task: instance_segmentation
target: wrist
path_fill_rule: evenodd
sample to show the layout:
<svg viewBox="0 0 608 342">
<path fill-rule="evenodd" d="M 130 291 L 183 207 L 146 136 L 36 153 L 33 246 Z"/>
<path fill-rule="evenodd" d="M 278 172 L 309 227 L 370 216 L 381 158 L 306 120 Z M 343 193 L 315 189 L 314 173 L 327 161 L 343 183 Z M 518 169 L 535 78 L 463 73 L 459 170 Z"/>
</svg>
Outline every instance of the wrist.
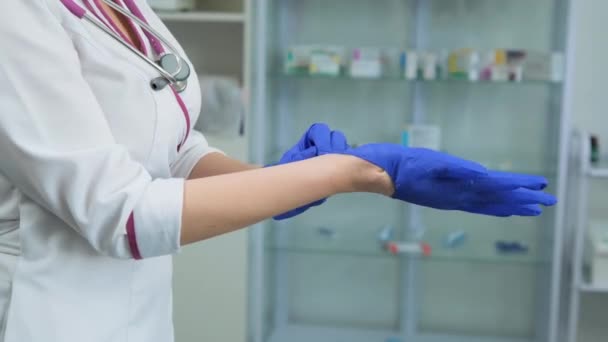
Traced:
<svg viewBox="0 0 608 342">
<path fill-rule="evenodd" d="M 394 185 L 389 175 L 381 168 L 358 157 L 347 155 L 331 155 L 335 160 L 336 167 L 334 173 L 333 182 L 336 186 L 338 192 L 346 193 L 351 192 L 365 192 L 382 194 L 388 196 L 392 196 L 394 192 Z"/>
</svg>

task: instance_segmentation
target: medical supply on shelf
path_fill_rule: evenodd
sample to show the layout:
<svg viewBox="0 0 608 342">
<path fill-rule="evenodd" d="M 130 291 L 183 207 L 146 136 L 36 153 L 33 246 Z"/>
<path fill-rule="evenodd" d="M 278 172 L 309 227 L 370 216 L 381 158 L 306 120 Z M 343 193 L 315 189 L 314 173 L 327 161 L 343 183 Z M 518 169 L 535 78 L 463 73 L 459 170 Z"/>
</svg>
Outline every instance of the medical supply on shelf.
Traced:
<svg viewBox="0 0 608 342">
<path fill-rule="evenodd" d="M 479 79 L 483 81 L 492 81 L 493 70 L 496 64 L 496 55 L 494 51 L 489 52 L 483 52 L 481 55 L 481 61 L 480 68 Z"/>
<path fill-rule="evenodd" d="M 523 80 L 559 82 L 563 80 L 564 67 L 565 60 L 562 53 L 558 53 L 531 51 L 524 51 L 524 55 L 522 65 L 522 78 Z"/>
<path fill-rule="evenodd" d="M 523 242 L 515 241 L 504 241 L 500 240 L 495 242 L 495 246 L 497 251 L 501 254 L 527 254 L 529 251 L 529 246 Z"/>
<path fill-rule="evenodd" d="M 388 242 L 394 239 L 395 231 L 394 227 L 389 225 L 387 225 L 380 229 L 380 230 L 377 235 L 377 240 L 383 245 L 384 245 Z"/>
<path fill-rule="evenodd" d="M 428 243 L 412 242 L 390 242 L 386 244 L 386 248 L 391 254 L 396 255 L 406 254 L 415 255 L 431 256 L 432 252 L 432 247 Z"/>
<path fill-rule="evenodd" d="M 425 52 L 422 56 L 422 78 L 425 80 L 435 80 L 437 77 L 438 62 L 438 58 L 437 54 L 430 52 Z"/>
<path fill-rule="evenodd" d="M 448 233 L 443 242 L 443 246 L 446 248 L 452 249 L 461 247 L 466 241 L 468 237 L 467 233 L 463 231 L 455 231 L 455 232 Z"/>
<path fill-rule="evenodd" d="M 403 52 L 402 52 L 400 60 L 401 68 L 404 78 L 408 80 L 414 80 L 419 78 L 419 66 L 420 62 L 419 60 L 418 53 L 412 50 Z"/>
<path fill-rule="evenodd" d="M 196 1 L 194 0 L 148 0 L 150 7 L 156 10 L 167 11 L 180 11 L 193 10 L 195 9 Z"/>
<path fill-rule="evenodd" d="M 504 82 L 508 81 L 515 82 L 526 80 L 532 81 L 559 82 L 563 81 L 564 67 L 564 57 L 562 53 L 552 52 L 543 52 L 519 49 L 497 49 L 481 51 L 469 48 L 452 50 L 424 51 L 408 50 L 400 52 L 398 48 L 356 48 L 352 50 L 348 75 L 353 78 L 380 78 L 385 75 L 394 75 L 398 67 L 401 77 L 407 80 L 440 80 L 453 79 L 458 80 Z M 288 48 L 284 68 L 287 74 L 303 74 L 333 76 L 341 75 L 345 70 L 345 48 L 337 46 L 305 45 Z"/>
<path fill-rule="evenodd" d="M 590 154 L 591 163 L 598 163 L 600 159 L 599 139 L 597 135 L 591 135 L 590 138 L 591 149 Z"/>
<path fill-rule="evenodd" d="M 357 48 L 353 50 L 350 68 L 350 75 L 354 78 L 379 78 L 383 75 L 384 65 L 383 57 L 380 49 L 374 48 Z"/>
<path fill-rule="evenodd" d="M 285 61 L 285 72 L 288 74 L 308 74 L 313 75 L 336 76 L 340 75 L 342 71 L 344 63 L 344 48 L 335 46 L 324 46 L 302 45 L 288 48 Z"/>
<path fill-rule="evenodd" d="M 441 149 L 441 128 L 436 125 L 416 125 L 412 124 L 407 126 L 405 130 L 402 133 L 402 145 L 408 147 L 418 147 L 439 150 Z"/>
<path fill-rule="evenodd" d="M 285 72 L 289 74 L 308 74 L 310 66 L 312 52 L 315 47 L 311 46 L 294 46 L 287 49 L 285 64 Z"/>
<path fill-rule="evenodd" d="M 318 47 L 312 51 L 310 59 L 309 73 L 312 75 L 335 76 L 340 76 L 344 62 L 344 49 L 340 47 L 325 46 L 327 47 Z"/>
<path fill-rule="evenodd" d="M 479 69 L 480 59 L 479 52 L 472 49 L 459 49 L 451 52 L 448 58 L 448 71 L 451 78 L 458 79 L 466 79 L 470 81 L 479 81 Z"/>
<path fill-rule="evenodd" d="M 507 63 L 507 55 L 505 51 L 500 49 L 493 52 L 494 57 L 493 64 L 491 70 L 490 80 L 495 82 L 508 81 L 509 79 L 509 69 Z"/>
<path fill-rule="evenodd" d="M 437 79 L 444 80 L 449 78 L 448 66 L 449 56 L 449 51 L 446 49 L 441 49 L 437 54 L 437 67 L 436 65 L 437 73 Z"/>
<path fill-rule="evenodd" d="M 523 80 L 523 69 L 525 61 L 526 52 L 523 50 L 505 50 L 507 61 L 507 65 L 508 81 L 513 81 L 518 82 Z"/>
<path fill-rule="evenodd" d="M 588 273 L 590 285 L 600 287 L 608 287 L 608 222 L 595 221 L 597 222 L 591 222 L 588 230 L 587 243 L 589 247 L 586 249 L 585 260 L 586 268 L 588 269 L 589 273 Z"/>
</svg>

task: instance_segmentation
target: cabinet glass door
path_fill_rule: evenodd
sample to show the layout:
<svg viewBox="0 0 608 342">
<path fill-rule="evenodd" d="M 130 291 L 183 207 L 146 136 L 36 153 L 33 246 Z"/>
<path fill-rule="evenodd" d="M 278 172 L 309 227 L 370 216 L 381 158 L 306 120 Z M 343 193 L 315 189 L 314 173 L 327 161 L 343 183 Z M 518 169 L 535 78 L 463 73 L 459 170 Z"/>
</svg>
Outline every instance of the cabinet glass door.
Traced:
<svg viewBox="0 0 608 342">
<path fill-rule="evenodd" d="M 256 161 L 266 163 L 277 161 L 312 123 L 323 122 L 344 132 L 352 145 L 374 142 L 402 143 L 405 129 L 413 141 L 413 127 L 439 132 L 439 150 L 481 162 L 492 169 L 545 175 L 553 185 L 558 180 L 560 133 L 562 126 L 562 84 L 558 69 L 560 53 L 564 51 L 567 0 L 258 0 L 254 6 L 252 41 L 259 43 L 252 56 L 253 88 L 252 140 Z M 254 255 L 252 262 L 252 341 L 288 342 L 312 341 L 399 342 L 481 342 L 550 341 L 556 307 L 552 299 L 556 289 L 553 281 L 556 210 L 548 209 L 541 218 L 491 218 L 455 212 L 443 212 L 412 206 L 370 194 L 337 196 L 291 220 L 267 222 L 252 233 Z M 484 78 L 480 66 L 476 77 L 447 75 L 451 62 L 446 62 L 446 70 L 416 70 L 413 78 L 407 75 L 406 65 L 413 51 L 420 61 L 431 51 L 439 59 L 466 48 L 472 48 L 478 59 L 465 59 L 480 65 L 487 55 L 499 56 L 497 49 L 511 58 L 525 52 L 531 55 L 555 56 L 553 74 L 531 77 L 514 67 L 504 79 Z M 386 241 L 411 244 L 427 243 L 432 249 L 431 255 L 391 253 L 386 249 Z M 375 54 L 381 55 L 382 71 L 378 74 L 377 65 L 362 63 L 358 74 L 351 68 L 353 61 L 368 58 L 373 62 Z M 341 55 L 344 62 L 335 69 L 335 55 Z M 303 50 L 308 65 L 298 65 Z"/>
</svg>

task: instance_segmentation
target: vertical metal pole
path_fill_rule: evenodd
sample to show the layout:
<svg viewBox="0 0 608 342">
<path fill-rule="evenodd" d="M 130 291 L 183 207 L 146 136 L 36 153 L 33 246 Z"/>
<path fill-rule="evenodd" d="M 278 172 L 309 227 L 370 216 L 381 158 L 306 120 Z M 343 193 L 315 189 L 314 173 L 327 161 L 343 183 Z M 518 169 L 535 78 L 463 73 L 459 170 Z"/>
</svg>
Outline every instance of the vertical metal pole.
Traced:
<svg viewBox="0 0 608 342">
<path fill-rule="evenodd" d="M 281 247 L 276 252 L 275 259 L 276 271 L 274 276 L 275 288 L 275 302 L 274 322 L 276 330 L 281 330 L 287 328 L 289 321 L 289 253 L 283 248 L 289 245 L 289 225 L 287 222 L 275 223 L 276 230 L 274 238 L 277 245 Z M 278 146 L 283 147 L 292 142 L 293 136 L 293 128 L 290 102 L 292 101 L 295 95 L 294 87 L 291 80 L 278 79 L 279 86 L 274 89 L 276 93 L 278 124 L 281 126 L 272 134 L 277 140 Z M 294 8 L 295 2 L 288 0 L 275 1 L 276 3 L 279 26 L 278 38 L 279 42 L 278 51 L 285 51 L 295 30 L 296 20 L 294 13 Z"/>
<path fill-rule="evenodd" d="M 565 16 L 562 26 L 567 28 L 567 36 L 564 51 L 566 59 L 566 73 L 562 91 L 560 135 L 559 157 L 557 188 L 557 196 L 562 200 L 556 205 L 555 228 L 555 235 L 552 260 L 550 302 L 548 325 L 548 342 L 557 342 L 558 336 L 560 309 L 561 278 L 562 264 L 565 213 L 566 209 L 565 202 L 567 191 L 569 149 L 571 134 L 571 114 L 573 103 L 573 86 L 575 70 L 575 51 L 576 27 L 576 5 L 578 1 L 563 0 L 563 8 L 566 12 L 561 15 Z M 583 173 L 581 176 L 586 177 Z"/>
<path fill-rule="evenodd" d="M 249 16 L 253 19 L 246 39 L 252 39 L 259 43 L 251 54 L 254 60 L 252 68 L 252 98 L 253 108 L 251 117 L 249 121 L 250 131 L 250 157 L 254 163 L 261 164 L 265 162 L 265 150 L 266 97 L 267 73 L 266 30 L 267 0 L 250 0 L 247 4 Z M 249 246 L 250 262 L 249 273 L 250 285 L 248 306 L 249 318 L 249 330 L 248 339 L 252 342 L 263 342 L 264 334 L 264 316 L 265 291 L 264 276 L 265 271 L 264 264 L 264 224 L 259 224 L 250 229 L 250 242 Z"/>
<path fill-rule="evenodd" d="M 405 257 L 401 262 L 401 282 L 406 289 L 402 297 L 401 308 L 402 315 L 401 320 L 401 329 L 404 340 L 408 342 L 416 340 L 417 332 L 419 307 L 417 298 L 418 296 L 418 282 L 420 282 L 419 261 L 411 257 Z M 428 40 L 428 32 L 430 16 L 430 2 L 427 0 L 414 0 L 411 4 L 410 8 L 415 17 L 411 33 L 412 48 L 421 49 L 427 48 Z M 423 84 L 416 82 L 411 97 L 413 111 L 412 122 L 417 124 L 426 122 L 426 106 L 427 94 Z M 413 205 L 408 205 L 408 215 L 409 221 L 405 228 L 405 236 L 409 237 L 420 234 L 423 230 L 423 224 L 421 214 L 421 208 Z"/>
<path fill-rule="evenodd" d="M 568 326 L 568 342 L 576 342 L 578 331 L 578 323 L 580 308 L 580 292 L 583 281 L 582 269 L 585 234 L 587 230 L 587 212 L 589 172 L 589 164 L 590 154 L 589 135 L 586 133 L 581 133 L 579 137 L 580 157 L 580 166 L 577 171 L 579 180 L 577 211 L 577 225 L 575 228 L 575 240 L 572 270 L 571 297 Z"/>
</svg>

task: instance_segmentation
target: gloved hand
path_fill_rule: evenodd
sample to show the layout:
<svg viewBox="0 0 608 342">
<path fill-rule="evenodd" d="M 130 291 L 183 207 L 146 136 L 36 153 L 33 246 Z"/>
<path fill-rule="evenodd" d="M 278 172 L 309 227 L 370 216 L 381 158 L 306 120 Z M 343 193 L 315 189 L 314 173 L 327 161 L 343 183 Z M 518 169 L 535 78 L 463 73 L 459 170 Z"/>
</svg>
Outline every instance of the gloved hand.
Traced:
<svg viewBox="0 0 608 342">
<path fill-rule="evenodd" d="M 349 147 L 345 135 L 339 131 L 332 131 L 326 124 L 318 123 L 314 123 L 301 138 L 296 145 L 286 152 L 282 157 L 279 162 L 273 165 L 280 165 L 300 161 L 318 156 L 323 154 L 334 153 L 341 153 L 346 151 Z M 306 211 L 311 207 L 320 205 L 326 201 L 326 198 L 318 201 L 274 217 L 275 220 L 284 220 L 298 215 Z"/>
<path fill-rule="evenodd" d="M 546 179 L 538 176 L 524 175 L 488 170 L 479 164 L 429 149 L 409 148 L 394 144 L 370 144 L 345 151 L 344 154 L 352 155 L 363 159 L 385 170 L 393 181 L 395 189 L 394 198 L 418 205 L 445 210 L 458 210 L 473 213 L 503 217 L 514 216 L 538 216 L 543 212 L 540 205 L 551 206 L 557 202 L 556 198 L 542 191 L 547 185 Z"/>
</svg>

